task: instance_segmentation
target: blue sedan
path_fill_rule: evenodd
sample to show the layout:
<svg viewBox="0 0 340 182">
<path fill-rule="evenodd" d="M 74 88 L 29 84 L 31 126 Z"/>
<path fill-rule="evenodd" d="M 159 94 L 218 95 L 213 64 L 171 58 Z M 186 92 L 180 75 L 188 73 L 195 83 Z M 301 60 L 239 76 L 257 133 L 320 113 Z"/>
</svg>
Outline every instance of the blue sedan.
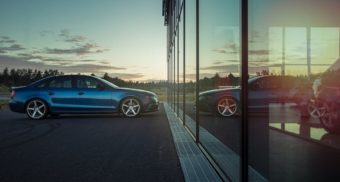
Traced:
<svg viewBox="0 0 340 182">
<path fill-rule="evenodd" d="M 67 114 L 92 113 L 107 113 L 118 112 L 127 117 L 135 117 L 145 112 L 152 112 L 158 110 L 158 100 L 156 94 L 143 90 L 119 87 L 103 79 L 94 76 L 76 75 L 63 75 L 59 76 L 49 77 L 38 81 L 23 87 L 13 87 L 11 90 L 11 98 L 9 104 L 11 110 L 15 112 L 26 113 L 31 119 L 41 119 L 46 117 L 49 115 Z"/>
<path fill-rule="evenodd" d="M 260 77 L 255 77 L 248 80 L 249 89 L 248 94 L 248 109 L 255 112 L 260 111 L 257 109 L 264 109 L 268 108 L 270 103 L 294 103 L 298 106 L 303 117 L 308 117 L 309 115 L 307 108 L 309 101 L 313 95 L 311 85 L 306 79 L 289 76 L 258 76 Z M 199 93 L 199 107 L 200 111 L 209 112 L 215 112 L 224 117 L 233 116 L 238 114 L 240 110 L 240 97 L 241 87 L 231 87 L 227 88 L 210 90 Z"/>
</svg>

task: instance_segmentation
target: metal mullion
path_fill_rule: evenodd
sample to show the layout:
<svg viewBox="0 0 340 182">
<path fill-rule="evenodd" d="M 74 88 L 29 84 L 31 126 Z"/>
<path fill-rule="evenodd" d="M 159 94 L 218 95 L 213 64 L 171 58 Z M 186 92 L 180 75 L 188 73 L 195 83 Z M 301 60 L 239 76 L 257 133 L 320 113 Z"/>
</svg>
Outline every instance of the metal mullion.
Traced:
<svg viewBox="0 0 340 182">
<path fill-rule="evenodd" d="M 196 111 L 195 116 L 196 114 L 196 134 L 195 139 L 198 144 L 199 140 L 199 112 L 198 105 L 199 87 L 199 0 L 196 0 L 196 90 L 195 97 Z"/>
<path fill-rule="evenodd" d="M 186 79 L 185 64 L 186 60 L 185 58 L 186 54 L 185 50 L 186 52 L 186 8 L 185 10 L 186 4 L 186 0 L 183 0 L 183 7 L 182 11 L 183 15 L 183 110 L 182 108 L 183 114 L 183 125 L 186 125 L 186 116 L 185 118 L 186 112 L 185 106 L 186 102 L 186 84 Z"/>
<path fill-rule="evenodd" d="M 241 110 L 242 108 L 241 119 L 241 157 L 241 161 L 240 169 L 241 177 L 240 181 L 244 182 L 248 181 L 248 0 L 241 0 L 241 28 L 241 101 L 242 105 Z"/>
</svg>

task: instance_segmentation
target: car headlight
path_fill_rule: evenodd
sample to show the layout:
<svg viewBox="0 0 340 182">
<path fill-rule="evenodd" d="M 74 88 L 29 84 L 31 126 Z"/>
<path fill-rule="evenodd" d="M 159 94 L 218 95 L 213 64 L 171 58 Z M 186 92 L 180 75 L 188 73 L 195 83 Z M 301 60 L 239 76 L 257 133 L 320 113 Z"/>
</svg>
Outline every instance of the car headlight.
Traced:
<svg viewBox="0 0 340 182">
<path fill-rule="evenodd" d="M 154 95 L 150 97 L 155 101 L 158 102 L 158 99 L 156 95 Z"/>
<path fill-rule="evenodd" d="M 158 102 L 158 99 L 156 95 L 147 95 L 145 98 L 146 101 L 149 102 L 151 101 Z"/>
</svg>

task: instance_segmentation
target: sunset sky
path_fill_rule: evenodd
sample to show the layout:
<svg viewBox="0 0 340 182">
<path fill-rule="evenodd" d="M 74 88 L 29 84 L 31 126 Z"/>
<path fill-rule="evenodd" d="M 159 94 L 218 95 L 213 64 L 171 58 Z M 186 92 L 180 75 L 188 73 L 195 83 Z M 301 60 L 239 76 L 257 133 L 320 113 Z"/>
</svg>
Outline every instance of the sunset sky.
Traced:
<svg viewBox="0 0 340 182">
<path fill-rule="evenodd" d="M 78 73 L 102 75 L 107 72 L 112 76 L 117 76 L 126 80 L 166 80 L 166 28 L 163 24 L 162 0 L 62 0 L 55 1 L 41 0 L 2 0 L 0 8 L 0 70 L 6 67 L 12 68 L 57 69 L 66 73 Z M 307 55 L 306 32 L 308 26 L 311 31 L 311 51 L 312 73 L 319 73 L 324 71 L 339 58 L 339 35 L 338 10 L 340 5 L 333 0 L 326 4 L 317 0 L 286 0 L 282 1 L 262 0 L 250 1 L 249 40 L 249 66 L 250 74 L 265 68 L 277 73 L 281 72 L 283 38 L 285 42 L 286 74 L 307 74 Z M 239 37 L 239 1 L 228 1 L 216 0 L 215 4 L 208 1 L 200 1 L 200 43 L 200 77 L 210 77 L 218 73 L 224 76 L 230 73 L 238 74 L 240 61 Z M 194 80 L 196 70 L 195 45 L 195 6 L 194 1 L 188 1 L 187 5 L 186 66 L 187 79 Z M 305 7 L 306 11 L 298 11 Z M 285 30 L 285 38 L 281 35 Z"/>
<path fill-rule="evenodd" d="M 7 67 L 11 68 L 58 69 L 66 73 L 83 73 L 88 74 L 93 73 L 100 75 L 107 72 L 112 76 L 116 76 L 128 80 L 166 80 L 166 29 L 163 25 L 162 8 L 162 0 L 102 0 L 98 1 L 88 0 L 60 0 L 56 1 L 36 0 L 25 1 L 21 0 L 2 0 L 0 8 L 0 69 Z"/>
</svg>

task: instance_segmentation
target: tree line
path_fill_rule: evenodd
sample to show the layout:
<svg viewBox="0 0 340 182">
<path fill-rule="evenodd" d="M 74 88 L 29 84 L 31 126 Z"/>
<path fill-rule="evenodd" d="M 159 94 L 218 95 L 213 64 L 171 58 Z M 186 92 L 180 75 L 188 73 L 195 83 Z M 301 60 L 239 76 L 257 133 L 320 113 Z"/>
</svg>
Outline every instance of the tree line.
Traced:
<svg viewBox="0 0 340 182">
<path fill-rule="evenodd" d="M 0 84 L 9 87 L 16 86 L 27 85 L 40 79 L 52 76 L 64 75 L 64 73 L 58 70 L 52 69 L 43 70 L 43 71 L 35 69 L 14 69 L 4 68 L 0 74 Z M 106 72 L 102 77 L 102 78 L 118 86 L 123 87 L 130 87 L 149 90 L 152 89 L 159 89 L 173 86 L 175 82 L 161 81 L 153 81 L 149 82 L 135 81 L 127 81 L 117 77 L 112 77 Z M 239 81 L 239 77 L 236 77 L 230 73 L 227 77 L 222 77 L 218 74 L 210 78 L 206 77 L 199 80 L 200 88 L 206 90 L 216 88 L 219 86 L 234 85 L 238 85 Z M 187 81 L 185 84 L 186 89 L 190 92 L 190 90 L 195 90 L 196 83 L 192 81 Z M 177 86 L 183 87 L 182 82 Z M 90 75 L 95 76 L 95 73 Z"/>
<path fill-rule="evenodd" d="M 30 69 L 10 69 L 6 68 L 1 72 L 0 73 L 0 85 L 4 85 L 8 87 L 15 86 L 26 85 L 46 77 L 52 76 L 63 75 L 64 73 L 57 70 L 50 69 L 42 71 L 40 70 L 34 69 L 36 70 Z"/>
<path fill-rule="evenodd" d="M 45 70 L 43 71 L 35 69 L 12 69 L 4 68 L 0 74 L 0 85 L 3 85 L 7 87 L 27 85 L 36 81 L 40 80 L 40 79 L 52 76 L 64 75 L 64 73 L 58 70 L 50 69 Z M 160 87 L 164 87 L 168 86 L 166 81 L 150 82 L 128 81 L 126 81 L 117 77 L 112 77 L 107 73 L 106 72 L 102 78 L 121 87 L 131 87 L 143 89 L 153 88 Z M 95 76 L 95 73 L 90 75 Z"/>
</svg>

